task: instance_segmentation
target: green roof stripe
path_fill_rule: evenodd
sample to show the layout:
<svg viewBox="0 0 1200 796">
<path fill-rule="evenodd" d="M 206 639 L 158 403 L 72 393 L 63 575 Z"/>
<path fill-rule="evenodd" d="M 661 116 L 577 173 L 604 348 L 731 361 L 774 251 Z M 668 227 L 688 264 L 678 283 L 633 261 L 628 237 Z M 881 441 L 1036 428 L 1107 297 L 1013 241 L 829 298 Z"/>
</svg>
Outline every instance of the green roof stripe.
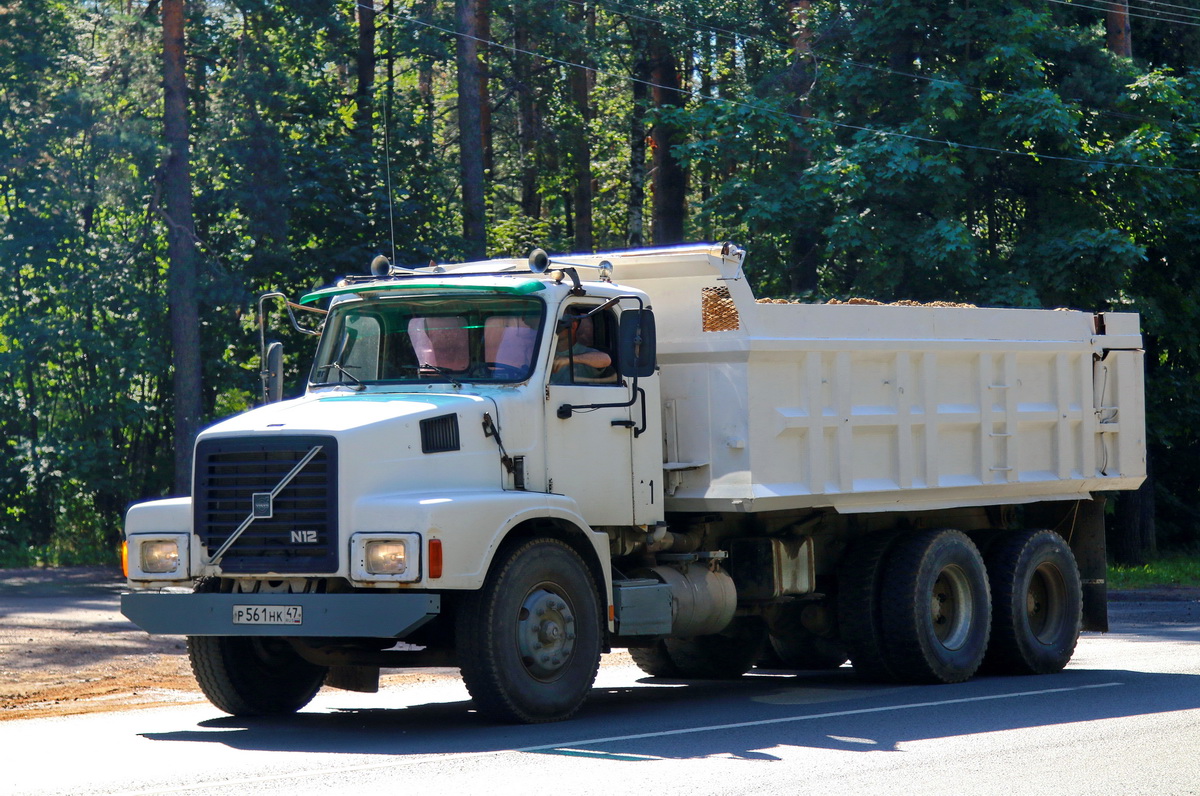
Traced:
<svg viewBox="0 0 1200 796">
<path fill-rule="evenodd" d="M 435 282 L 410 282 L 406 281 L 332 287 L 318 290 L 301 297 L 300 304 L 314 303 L 324 298 L 342 294 L 441 289 L 447 290 L 486 291 L 522 295 L 533 293 L 544 289 L 544 283 L 538 280 L 523 280 L 509 284 L 480 284 L 455 279 Z"/>
</svg>

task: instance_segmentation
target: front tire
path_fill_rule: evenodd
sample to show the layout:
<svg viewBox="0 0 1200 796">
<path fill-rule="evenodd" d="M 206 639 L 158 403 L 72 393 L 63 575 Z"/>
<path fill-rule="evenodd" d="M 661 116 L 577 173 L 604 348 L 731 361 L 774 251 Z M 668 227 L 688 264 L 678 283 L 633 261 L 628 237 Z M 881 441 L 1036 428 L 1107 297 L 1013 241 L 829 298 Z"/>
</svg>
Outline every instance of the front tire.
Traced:
<svg viewBox="0 0 1200 796">
<path fill-rule="evenodd" d="M 237 716 L 255 716 L 293 713 L 308 704 L 322 686 L 328 669 L 305 661 L 283 638 L 235 636 L 189 636 L 187 640 L 188 655 L 194 675 L 202 691 L 212 704 L 224 712 Z"/>
<path fill-rule="evenodd" d="M 989 587 L 984 563 L 976 547 L 964 533 L 952 530 L 922 532 L 901 538 L 888 557 L 884 573 L 882 593 L 888 595 L 883 607 L 884 644 L 890 668 L 901 681 L 918 683 L 954 683 L 969 679 L 981 664 L 988 644 L 991 612 Z"/>
<path fill-rule="evenodd" d="M 481 713 L 492 719 L 507 722 L 533 723 L 563 720 L 577 712 L 588 694 L 598 670 L 601 646 L 600 611 L 595 582 L 580 555 L 559 539 L 541 538 L 522 543 L 498 560 L 481 590 L 468 595 L 461 606 L 457 626 L 457 643 L 464 682 Z"/>
<path fill-rule="evenodd" d="M 1072 657 L 1080 632 L 1082 620 L 1082 599 L 1080 575 L 1074 557 L 1064 539 L 1052 530 L 1023 532 L 997 542 L 989 552 L 987 559 L 993 606 L 993 636 L 984 666 L 990 671 L 1006 674 L 1046 674 L 1061 671 Z"/>
</svg>

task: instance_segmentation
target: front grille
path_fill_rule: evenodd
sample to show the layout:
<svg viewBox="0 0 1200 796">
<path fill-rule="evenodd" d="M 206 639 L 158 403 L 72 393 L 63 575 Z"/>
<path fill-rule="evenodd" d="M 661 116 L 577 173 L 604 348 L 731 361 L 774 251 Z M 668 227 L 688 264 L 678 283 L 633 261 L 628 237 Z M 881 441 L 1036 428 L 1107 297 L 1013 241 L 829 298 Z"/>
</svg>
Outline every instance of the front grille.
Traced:
<svg viewBox="0 0 1200 796">
<path fill-rule="evenodd" d="M 337 447 L 335 438 L 322 436 L 216 439 L 202 441 L 197 448 L 193 498 L 195 528 L 206 550 L 206 557 L 211 557 L 253 512 L 256 517 L 223 556 L 219 566 L 227 573 L 331 573 L 337 571 Z M 317 445 L 322 448 L 266 506 L 265 493 L 271 493 L 297 464 Z"/>
</svg>

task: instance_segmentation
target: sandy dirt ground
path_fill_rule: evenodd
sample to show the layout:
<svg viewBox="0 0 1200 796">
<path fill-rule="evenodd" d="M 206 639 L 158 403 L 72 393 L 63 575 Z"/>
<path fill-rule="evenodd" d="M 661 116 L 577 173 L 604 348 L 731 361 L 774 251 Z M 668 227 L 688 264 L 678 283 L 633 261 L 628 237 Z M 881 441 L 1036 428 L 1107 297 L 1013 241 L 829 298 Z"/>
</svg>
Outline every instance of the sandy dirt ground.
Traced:
<svg viewBox="0 0 1200 796">
<path fill-rule="evenodd" d="M 192 676 L 184 637 L 149 636 L 124 618 L 119 612 L 119 595 L 125 586 L 119 570 L 102 568 L 0 569 L 0 721 L 27 718 L 90 713 L 205 701 Z M 380 686 L 459 676 L 454 668 L 384 672 Z M 604 665 L 627 665 L 631 661 L 623 650 L 605 656 Z"/>
<path fill-rule="evenodd" d="M 100 568 L 0 570 L 0 720 L 117 710 L 174 702 L 203 700 L 191 676 L 183 637 L 152 637 L 133 626 L 119 613 L 118 602 L 123 582 L 119 571 Z"/>
</svg>

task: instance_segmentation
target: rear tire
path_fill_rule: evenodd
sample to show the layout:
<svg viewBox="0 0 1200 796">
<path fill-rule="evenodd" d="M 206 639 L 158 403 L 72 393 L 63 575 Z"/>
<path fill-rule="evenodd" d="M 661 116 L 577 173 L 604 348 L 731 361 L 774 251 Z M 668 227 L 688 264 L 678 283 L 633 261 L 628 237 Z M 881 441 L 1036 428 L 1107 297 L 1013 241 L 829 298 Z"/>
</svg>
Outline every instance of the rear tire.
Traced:
<svg viewBox="0 0 1200 796">
<path fill-rule="evenodd" d="M 650 647 L 629 648 L 628 652 L 636 665 L 648 676 L 664 678 L 676 678 L 681 677 L 681 673 L 670 657 L 663 642 L 658 640 Z"/>
<path fill-rule="evenodd" d="M 749 671 L 761 656 L 766 644 L 766 629 L 757 619 L 736 619 L 720 633 L 698 636 L 686 639 L 668 638 L 663 643 L 665 651 L 678 673 L 678 677 L 685 679 L 736 679 Z"/>
<path fill-rule="evenodd" d="M 838 570 L 838 626 L 842 642 L 856 674 L 863 679 L 886 682 L 894 681 L 896 676 L 890 667 L 884 648 L 881 608 L 882 577 L 888 554 L 896 539 L 895 533 L 885 532 L 876 534 L 859 540 Z"/>
<path fill-rule="evenodd" d="M 847 654 L 833 641 L 819 637 L 805 630 L 785 637 L 769 635 L 770 646 L 779 660 L 780 668 L 805 671 L 839 669 L 848 659 Z"/>
<path fill-rule="evenodd" d="M 923 532 L 901 538 L 888 558 L 884 573 L 882 593 L 887 595 L 882 612 L 884 643 L 890 668 L 901 681 L 918 683 L 955 683 L 971 678 L 980 665 L 986 652 L 989 637 L 991 610 L 987 575 L 983 561 L 976 547 L 965 534 L 951 529 Z"/>
<path fill-rule="evenodd" d="M 201 689 L 210 702 L 224 712 L 238 716 L 273 715 L 292 713 L 308 704 L 323 684 L 328 668 L 305 661 L 285 639 L 271 637 L 213 636 L 189 636 L 186 642 L 192 670 Z"/>
<path fill-rule="evenodd" d="M 838 668 L 849 659 L 840 643 L 815 634 L 804 625 L 802 620 L 803 606 L 799 605 L 782 606 L 768 622 L 768 650 L 759 662 L 760 666 L 797 670 L 825 670 Z"/>
<path fill-rule="evenodd" d="M 598 593 L 593 579 L 581 556 L 565 543 L 553 538 L 539 538 L 521 544 L 498 559 L 481 590 L 467 595 L 460 609 L 457 628 L 457 644 L 464 681 L 480 712 L 492 719 L 507 722 L 536 723 L 567 719 L 579 709 L 590 691 L 599 666 L 601 639 Z"/>
<path fill-rule="evenodd" d="M 1022 532 L 998 541 L 989 552 L 987 560 L 992 592 L 993 614 L 992 639 L 984 665 L 988 671 L 1005 674 L 1047 674 L 1061 671 L 1072 657 L 1080 632 L 1082 621 L 1082 596 L 1080 575 L 1073 555 L 1065 540 L 1052 530 Z"/>
</svg>

